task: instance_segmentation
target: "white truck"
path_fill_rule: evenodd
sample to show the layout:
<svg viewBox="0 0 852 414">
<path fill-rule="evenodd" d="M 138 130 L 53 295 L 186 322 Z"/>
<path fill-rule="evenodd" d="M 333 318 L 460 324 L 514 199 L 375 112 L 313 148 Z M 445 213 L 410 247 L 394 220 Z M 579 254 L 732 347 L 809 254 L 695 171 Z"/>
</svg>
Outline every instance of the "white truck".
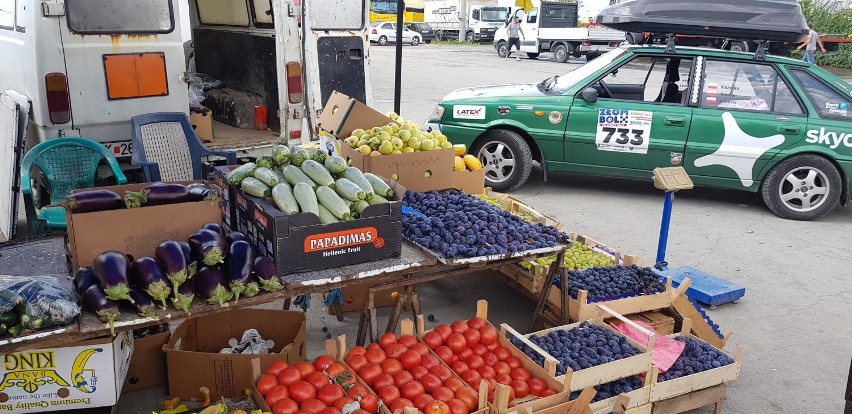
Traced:
<svg viewBox="0 0 852 414">
<path fill-rule="evenodd" d="M 588 61 L 619 46 L 625 39 L 625 32 L 609 29 L 601 26 L 585 27 L 578 27 L 578 4 L 574 2 L 539 0 L 532 0 L 533 8 L 526 12 L 521 8 L 513 7 L 509 19 L 518 16 L 525 37 L 521 39 L 521 51 L 534 60 L 540 53 L 551 52 L 557 62 L 564 63 L 572 56 L 576 57 L 585 56 Z M 495 33 L 493 44 L 499 56 L 505 57 L 508 52 L 508 36 L 505 26 Z"/>
<path fill-rule="evenodd" d="M 495 32 L 500 28 L 505 26 L 511 6 L 509 5 L 501 6 L 498 0 L 467 0 L 467 10 L 461 10 L 461 0 L 424 0 L 424 21 L 434 29 L 436 40 L 460 39 L 459 35 L 464 20 L 467 24 L 463 38 L 468 42 L 474 42 L 491 41 L 494 37 Z"/>
</svg>

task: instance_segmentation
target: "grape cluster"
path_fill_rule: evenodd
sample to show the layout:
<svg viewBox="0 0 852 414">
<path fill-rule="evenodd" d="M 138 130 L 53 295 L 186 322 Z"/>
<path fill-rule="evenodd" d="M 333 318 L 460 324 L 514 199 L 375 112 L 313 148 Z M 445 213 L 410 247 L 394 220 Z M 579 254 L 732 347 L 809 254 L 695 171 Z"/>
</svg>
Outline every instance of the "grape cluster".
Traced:
<svg viewBox="0 0 852 414">
<path fill-rule="evenodd" d="M 722 351 L 721 351 L 702 341 L 688 337 L 676 337 L 675 340 L 685 343 L 685 348 L 681 354 L 670 369 L 658 376 L 658 382 L 662 382 L 731 364 L 735 361 Z"/>
<path fill-rule="evenodd" d="M 641 352 L 633 346 L 623 337 L 616 334 L 612 331 L 583 321 L 579 326 L 568 330 L 562 329 L 554 330 L 543 336 L 530 336 L 530 341 L 554 357 L 558 362 L 556 370 L 557 375 L 564 375 L 569 367 L 574 371 L 584 369 L 637 355 Z M 543 366 L 544 358 L 529 347 L 521 343 L 519 339 L 513 337 L 512 342 L 528 355 L 533 360 Z"/>
<path fill-rule="evenodd" d="M 625 378 L 607 383 L 598 385 L 594 387 L 597 392 L 592 402 L 597 402 L 642 388 L 643 382 L 637 375 Z M 571 393 L 571 399 L 573 400 L 578 398 L 580 393 L 578 390 Z"/>
<path fill-rule="evenodd" d="M 664 292 L 665 288 L 660 276 L 651 268 L 642 268 L 636 265 L 625 266 L 621 265 L 603 267 L 594 267 L 582 270 L 572 270 L 568 272 L 569 295 L 573 298 L 577 298 L 579 290 L 585 290 L 589 292 L 589 299 L 594 302 L 647 294 L 652 294 Z M 555 285 L 560 286 L 561 279 L 557 278 L 554 282 Z"/>
<path fill-rule="evenodd" d="M 446 258 L 471 257 L 511 253 L 539 248 L 552 247 L 561 242 L 567 242 L 567 235 L 550 226 L 527 222 L 519 217 L 468 194 L 455 190 L 438 192 L 416 193 L 408 191 L 403 200 L 404 206 L 417 211 L 403 215 L 402 224 L 404 236 L 426 248 L 440 253 Z"/>
</svg>

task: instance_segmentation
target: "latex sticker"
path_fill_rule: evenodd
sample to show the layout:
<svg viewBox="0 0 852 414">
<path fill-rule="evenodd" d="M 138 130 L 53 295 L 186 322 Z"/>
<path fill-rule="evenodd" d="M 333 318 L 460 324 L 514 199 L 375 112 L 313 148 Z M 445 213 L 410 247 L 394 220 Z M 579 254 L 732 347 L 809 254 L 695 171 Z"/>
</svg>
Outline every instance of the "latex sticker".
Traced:
<svg viewBox="0 0 852 414">
<path fill-rule="evenodd" d="M 599 114 L 596 137 L 596 145 L 598 150 L 605 151 L 643 154 L 647 154 L 652 122 L 653 112 L 622 109 L 608 109 L 599 109 Z"/>
<path fill-rule="evenodd" d="M 483 106 L 455 105 L 453 108 L 453 117 L 456 119 L 462 119 L 485 120 L 485 107 Z"/>
<path fill-rule="evenodd" d="M 561 112 L 557 111 L 552 111 L 551 113 L 550 111 L 548 118 L 550 122 L 551 123 L 555 125 L 560 123 L 561 122 L 563 117 Z"/>
</svg>

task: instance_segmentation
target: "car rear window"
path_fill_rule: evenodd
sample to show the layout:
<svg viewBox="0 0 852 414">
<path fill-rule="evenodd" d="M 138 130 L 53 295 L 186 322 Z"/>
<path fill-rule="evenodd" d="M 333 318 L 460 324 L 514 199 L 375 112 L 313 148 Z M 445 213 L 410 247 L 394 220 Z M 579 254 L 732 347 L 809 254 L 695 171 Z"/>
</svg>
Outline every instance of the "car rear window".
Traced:
<svg viewBox="0 0 852 414">
<path fill-rule="evenodd" d="M 172 0 L 142 0 L 126 1 L 104 0 L 66 0 L 65 4 L 68 26 L 73 32 L 83 34 L 118 34 L 127 33 L 150 34 L 161 34 L 173 32 L 175 26 Z"/>
<path fill-rule="evenodd" d="M 841 94 L 823 82 L 812 74 L 803 70 L 790 70 L 794 77 L 801 86 L 808 98 L 816 108 L 822 118 L 832 118 L 846 120 L 852 120 L 852 99 Z"/>
</svg>

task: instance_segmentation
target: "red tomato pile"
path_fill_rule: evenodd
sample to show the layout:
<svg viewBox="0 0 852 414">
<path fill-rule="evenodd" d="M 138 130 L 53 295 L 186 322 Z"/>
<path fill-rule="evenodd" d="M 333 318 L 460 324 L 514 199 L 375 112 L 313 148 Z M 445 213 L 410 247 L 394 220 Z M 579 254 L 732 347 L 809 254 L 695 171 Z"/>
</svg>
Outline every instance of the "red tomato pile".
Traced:
<svg viewBox="0 0 852 414">
<path fill-rule="evenodd" d="M 480 388 L 480 382 L 485 381 L 488 385 L 489 401 L 494 402 L 494 392 L 498 383 L 511 387 L 510 401 L 516 398 L 525 398 L 529 396 L 544 397 L 556 394 L 554 390 L 549 389 L 545 381 L 540 378 L 534 378 L 528 370 L 522 367 L 521 360 L 513 356 L 508 349 L 500 345 L 498 338 L 499 333 L 483 319 L 474 317 L 467 321 L 456 321 L 450 325 L 442 324 L 424 335 L 422 341 L 446 364 L 461 378 L 476 389 Z"/>
<path fill-rule="evenodd" d="M 320 356 L 313 363 L 303 362 L 290 366 L 284 361 L 274 361 L 268 368 L 266 373 L 256 383 L 257 389 L 264 398 L 274 414 L 341 414 L 344 406 L 358 400 L 361 409 L 353 412 L 357 414 L 371 414 L 377 412 L 378 400 L 375 395 L 370 394 L 366 388 L 357 384 L 354 375 L 346 370 L 343 365 L 335 362 L 330 356 Z"/>
<path fill-rule="evenodd" d="M 429 348 L 411 335 L 397 336 L 392 333 L 387 333 L 380 338 L 379 343 L 373 343 L 365 348 L 358 346 L 351 349 L 345 361 L 356 372 L 363 382 L 372 388 L 392 413 L 403 413 L 405 407 L 415 407 L 421 412 L 427 414 L 467 414 L 478 409 L 478 393 L 454 376 L 451 370 L 441 364 L 439 359 L 430 353 Z"/>
</svg>

